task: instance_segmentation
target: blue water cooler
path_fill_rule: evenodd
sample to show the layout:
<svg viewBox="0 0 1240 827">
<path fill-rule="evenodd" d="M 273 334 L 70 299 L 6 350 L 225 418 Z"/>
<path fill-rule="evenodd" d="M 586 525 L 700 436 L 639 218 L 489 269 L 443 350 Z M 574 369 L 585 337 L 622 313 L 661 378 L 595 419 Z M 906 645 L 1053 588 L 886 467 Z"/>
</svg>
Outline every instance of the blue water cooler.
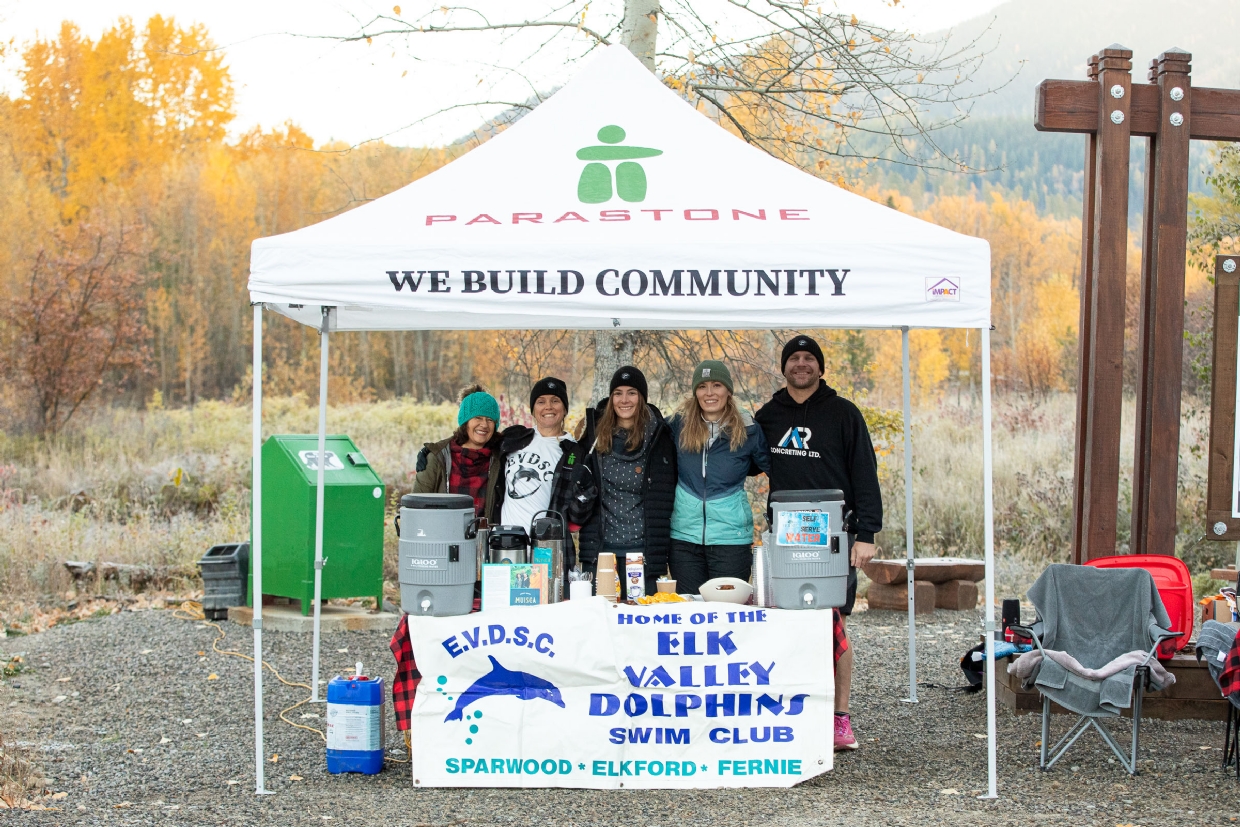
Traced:
<svg viewBox="0 0 1240 827">
<path fill-rule="evenodd" d="M 358 662 L 355 676 L 351 677 L 336 676 L 329 681 L 327 692 L 327 771 L 334 774 L 347 773 L 377 774 L 383 769 L 384 758 L 386 697 L 382 678 L 368 678 L 362 674 L 362 664 Z"/>
</svg>

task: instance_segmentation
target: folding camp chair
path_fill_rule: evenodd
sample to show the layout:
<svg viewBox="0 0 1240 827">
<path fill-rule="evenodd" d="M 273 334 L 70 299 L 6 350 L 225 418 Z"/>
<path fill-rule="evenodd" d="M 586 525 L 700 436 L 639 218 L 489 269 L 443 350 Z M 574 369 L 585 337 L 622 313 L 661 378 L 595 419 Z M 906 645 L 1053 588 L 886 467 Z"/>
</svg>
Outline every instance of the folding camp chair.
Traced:
<svg viewBox="0 0 1240 827">
<path fill-rule="evenodd" d="M 1129 774 L 1135 776 L 1142 702 L 1145 690 L 1164 688 L 1153 681 L 1149 664 L 1160 641 L 1183 634 L 1169 630 L 1170 622 L 1150 573 L 1143 569 L 1103 569 L 1055 563 L 1047 568 L 1028 592 L 1039 619 L 1030 627 L 1013 627 L 1018 632 L 1033 639 L 1043 661 L 1025 680 L 1026 688 L 1035 687 L 1043 697 L 1040 767 L 1048 771 L 1089 728 L 1095 728 Z M 1068 654 L 1086 669 L 1097 670 L 1134 651 L 1144 655 L 1112 676 L 1095 679 L 1084 677 L 1046 654 L 1050 651 Z M 1130 706 L 1133 720 L 1130 752 L 1127 756 L 1113 736 L 1099 723 L 1099 718 L 1118 717 Z M 1080 716 L 1054 746 L 1048 748 L 1052 702 Z"/>
<path fill-rule="evenodd" d="M 1198 635 L 1195 650 L 1198 661 L 1206 664 L 1209 673 L 1222 694 L 1221 679 L 1225 660 L 1240 630 L 1240 623 L 1207 620 L 1202 625 Z M 1223 770 L 1234 767 L 1238 779 L 1240 779 L 1240 691 L 1223 696 L 1229 701 L 1222 760 Z"/>
</svg>

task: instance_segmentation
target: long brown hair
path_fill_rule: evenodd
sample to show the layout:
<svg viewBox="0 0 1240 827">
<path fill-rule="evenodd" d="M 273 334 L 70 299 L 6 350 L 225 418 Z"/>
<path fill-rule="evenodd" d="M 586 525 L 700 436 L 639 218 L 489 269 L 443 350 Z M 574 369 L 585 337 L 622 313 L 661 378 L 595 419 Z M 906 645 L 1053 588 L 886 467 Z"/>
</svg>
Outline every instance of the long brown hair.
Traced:
<svg viewBox="0 0 1240 827">
<path fill-rule="evenodd" d="M 701 452 L 709 440 L 709 430 L 694 389 L 680 406 L 679 413 L 681 417 L 680 448 L 690 452 Z M 721 433 L 729 438 L 730 451 L 735 452 L 743 446 L 747 438 L 746 426 L 730 392 L 719 422 Z"/>
<path fill-rule="evenodd" d="M 619 418 L 615 413 L 610 395 L 598 423 L 594 447 L 601 453 L 611 453 L 613 435 L 618 426 Z M 630 453 L 638 449 L 644 442 L 645 432 L 650 416 L 649 408 L 643 395 L 639 393 L 640 403 L 634 418 L 633 427 L 628 430 L 625 446 L 625 450 Z"/>
</svg>

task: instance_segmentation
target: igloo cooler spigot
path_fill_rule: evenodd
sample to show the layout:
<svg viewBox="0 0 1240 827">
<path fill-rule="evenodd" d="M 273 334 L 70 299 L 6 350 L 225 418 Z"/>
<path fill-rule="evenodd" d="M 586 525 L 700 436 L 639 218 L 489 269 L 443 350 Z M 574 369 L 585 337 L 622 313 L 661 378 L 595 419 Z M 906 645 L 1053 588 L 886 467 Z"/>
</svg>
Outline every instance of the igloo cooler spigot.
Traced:
<svg viewBox="0 0 1240 827">
<path fill-rule="evenodd" d="M 449 616 L 468 614 L 472 608 L 477 567 L 476 528 L 473 499 L 468 495 L 436 493 L 406 494 L 401 499 L 399 531 L 399 575 L 402 611 L 412 615 Z"/>
<path fill-rule="evenodd" d="M 844 494 L 836 489 L 772 491 L 770 495 L 768 515 L 771 527 L 768 548 L 774 607 L 785 609 L 823 609 L 844 606 L 846 599 L 850 552 L 848 535 L 844 523 Z"/>
</svg>

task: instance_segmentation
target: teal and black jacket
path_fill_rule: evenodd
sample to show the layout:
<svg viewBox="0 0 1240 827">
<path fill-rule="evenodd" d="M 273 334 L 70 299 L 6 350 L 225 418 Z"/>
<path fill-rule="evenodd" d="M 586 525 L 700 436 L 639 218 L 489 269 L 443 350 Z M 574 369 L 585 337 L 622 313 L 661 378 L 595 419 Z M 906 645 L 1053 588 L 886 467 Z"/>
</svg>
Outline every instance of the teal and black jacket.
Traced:
<svg viewBox="0 0 1240 827">
<path fill-rule="evenodd" d="M 764 431 L 742 412 L 747 438 L 738 451 L 731 451 L 729 436 L 721 434 L 701 452 L 686 451 L 680 444 L 681 415 L 674 417 L 669 424 L 677 447 L 678 480 L 671 523 L 672 539 L 703 545 L 750 545 L 753 540 L 753 516 L 744 487 L 746 478 L 769 470 L 770 458 Z"/>
</svg>

